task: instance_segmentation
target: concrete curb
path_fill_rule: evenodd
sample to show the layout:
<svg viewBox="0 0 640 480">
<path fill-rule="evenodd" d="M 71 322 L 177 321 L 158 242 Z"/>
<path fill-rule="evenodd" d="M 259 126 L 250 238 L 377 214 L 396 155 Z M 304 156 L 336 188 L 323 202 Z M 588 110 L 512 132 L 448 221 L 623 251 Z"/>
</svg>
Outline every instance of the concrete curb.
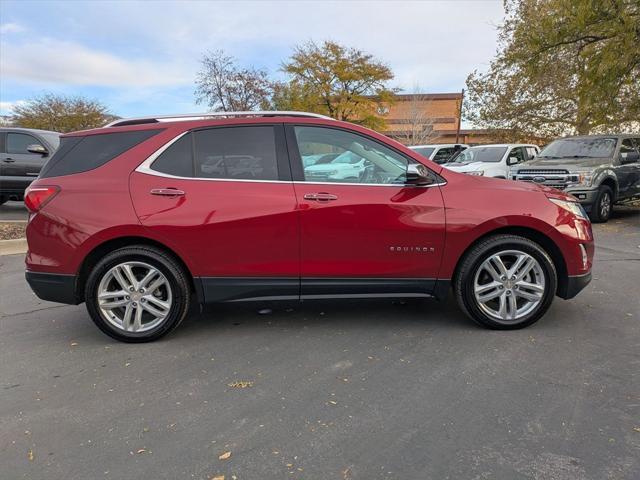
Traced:
<svg viewBox="0 0 640 480">
<path fill-rule="evenodd" d="M 6 240 L 0 240 L 0 256 L 4 255 L 23 254 L 27 252 L 27 243 L 26 238 L 18 238 L 20 239 Z"/>
</svg>

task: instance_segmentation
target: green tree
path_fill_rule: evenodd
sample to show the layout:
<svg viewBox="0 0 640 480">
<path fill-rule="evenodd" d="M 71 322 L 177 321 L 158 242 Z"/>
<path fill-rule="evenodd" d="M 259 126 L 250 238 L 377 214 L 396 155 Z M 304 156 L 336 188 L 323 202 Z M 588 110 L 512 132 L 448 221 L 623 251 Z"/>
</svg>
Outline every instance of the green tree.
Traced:
<svg viewBox="0 0 640 480">
<path fill-rule="evenodd" d="M 467 95 L 465 101 L 465 117 L 478 126 L 495 130 L 506 138 L 521 138 L 527 136 L 550 137 L 567 134 L 586 134 L 625 129 L 637 129 L 640 116 L 640 3 L 636 0 L 505 0 L 506 19 L 499 29 L 499 50 L 486 73 L 473 72 L 467 79 Z"/>
<path fill-rule="evenodd" d="M 358 123 L 374 128 L 380 128 L 384 123 L 377 113 L 379 107 L 392 101 L 394 90 L 387 87 L 387 82 L 393 79 L 393 73 L 388 66 L 371 55 L 354 48 L 348 48 L 331 41 L 326 41 L 320 45 L 312 42 L 296 47 L 291 57 L 282 66 L 282 70 L 290 76 L 290 84 L 281 87 L 273 102 L 280 108 L 287 109 L 301 107 L 314 112 L 328 115 L 336 119 Z"/>
<path fill-rule="evenodd" d="M 25 103 L 17 105 L 13 108 L 12 123 L 17 126 L 28 128 L 50 130 L 64 133 L 74 131 L 100 127 L 115 118 L 108 111 L 106 106 L 97 101 L 78 96 L 67 96 L 48 93 L 29 100 Z"/>
</svg>

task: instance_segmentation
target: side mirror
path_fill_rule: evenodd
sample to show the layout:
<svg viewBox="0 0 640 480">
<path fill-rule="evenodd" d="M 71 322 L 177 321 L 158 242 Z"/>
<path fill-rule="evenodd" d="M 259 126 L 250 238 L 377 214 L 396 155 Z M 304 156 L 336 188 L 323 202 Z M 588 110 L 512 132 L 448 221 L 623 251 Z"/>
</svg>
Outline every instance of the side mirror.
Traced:
<svg viewBox="0 0 640 480">
<path fill-rule="evenodd" d="M 406 179 L 405 183 L 408 185 L 420 186 L 427 185 L 434 183 L 434 179 L 430 172 L 424 165 L 420 164 L 408 164 L 406 174 Z"/>
<path fill-rule="evenodd" d="M 518 163 L 518 158 L 513 156 L 512 156 L 508 158 L 507 164 L 509 165 L 513 165 Z"/>
<path fill-rule="evenodd" d="M 45 156 L 49 153 L 47 149 L 42 145 L 38 144 L 27 145 L 27 151 L 31 153 L 39 154 Z"/>
<path fill-rule="evenodd" d="M 621 164 L 625 164 L 634 163 L 640 161 L 640 153 L 636 152 L 621 152 L 620 155 L 620 162 Z"/>
</svg>

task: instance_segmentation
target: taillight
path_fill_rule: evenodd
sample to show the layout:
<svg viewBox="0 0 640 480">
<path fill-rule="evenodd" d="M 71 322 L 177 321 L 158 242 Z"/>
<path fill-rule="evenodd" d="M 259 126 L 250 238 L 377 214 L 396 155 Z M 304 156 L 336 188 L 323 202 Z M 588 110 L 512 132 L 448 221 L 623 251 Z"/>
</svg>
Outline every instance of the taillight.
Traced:
<svg viewBox="0 0 640 480">
<path fill-rule="evenodd" d="M 51 201 L 60 190 L 59 186 L 34 186 L 32 187 L 28 187 L 25 193 L 24 202 L 26 206 L 32 213 L 36 213 L 50 201 Z"/>
</svg>

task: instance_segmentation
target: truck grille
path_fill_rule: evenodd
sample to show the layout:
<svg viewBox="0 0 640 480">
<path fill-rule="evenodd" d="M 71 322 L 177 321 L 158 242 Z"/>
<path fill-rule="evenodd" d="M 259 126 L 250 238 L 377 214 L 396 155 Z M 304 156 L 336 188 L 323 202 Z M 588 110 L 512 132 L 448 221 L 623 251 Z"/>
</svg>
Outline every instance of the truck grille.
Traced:
<svg viewBox="0 0 640 480">
<path fill-rule="evenodd" d="M 530 182 L 562 190 L 564 190 L 567 186 L 572 181 L 572 177 L 567 170 L 557 169 L 520 169 L 511 177 L 514 180 Z"/>
</svg>

